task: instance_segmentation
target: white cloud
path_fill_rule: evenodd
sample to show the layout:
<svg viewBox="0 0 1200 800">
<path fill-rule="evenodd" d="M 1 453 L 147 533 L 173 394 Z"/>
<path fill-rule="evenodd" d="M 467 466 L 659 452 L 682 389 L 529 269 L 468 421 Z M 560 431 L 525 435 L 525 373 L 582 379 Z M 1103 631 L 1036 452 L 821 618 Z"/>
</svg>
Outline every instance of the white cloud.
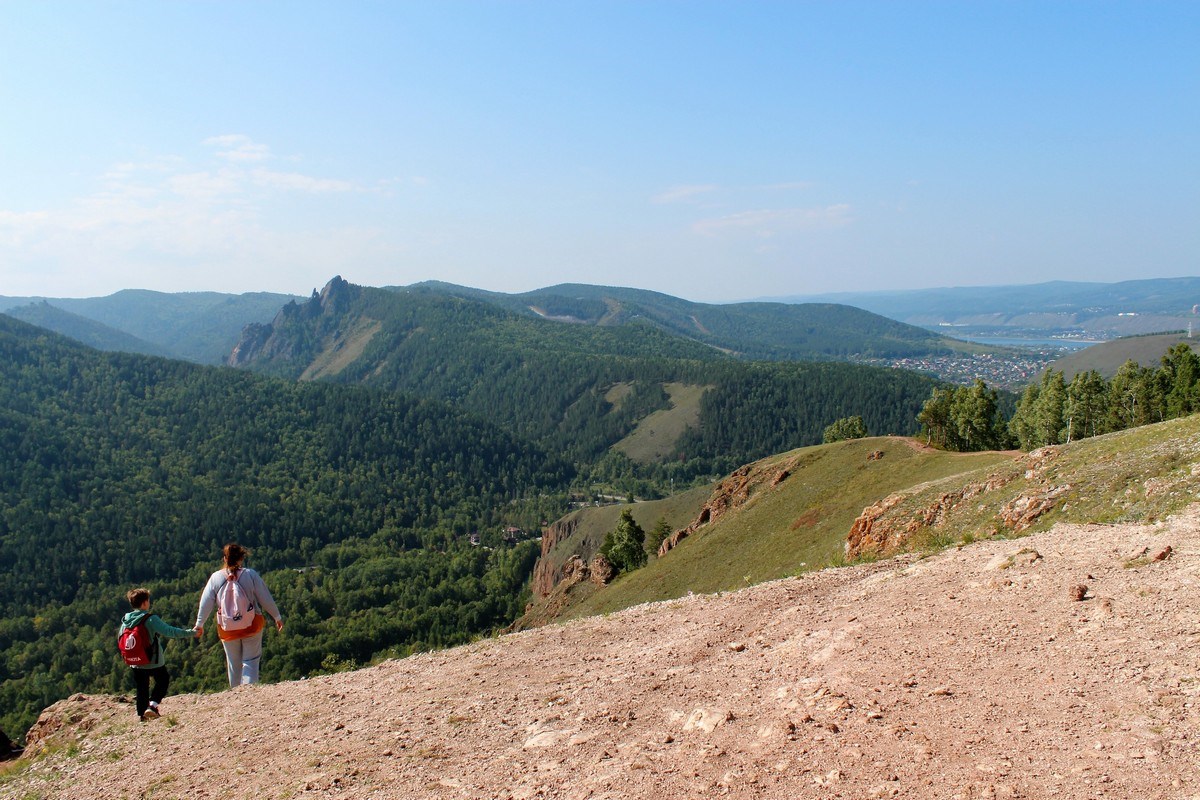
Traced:
<svg viewBox="0 0 1200 800">
<path fill-rule="evenodd" d="M 0 210 L 0 248 L 20 248 L 26 246 L 32 237 L 39 235 L 50 222 L 50 215 L 44 211 L 20 213 Z"/>
<path fill-rule="evenodd" d="M 215 172 L 207 171 L 184 173 L 173 175 L 167 179 L 166 185 L 172 193 L 180 197 L 189 198 L 200 201 L 213 201 L 223 198 L 230 198 L 243 194 L 244 174 L 239 170 L 223 169 Z"/>
<path fill-rule="evenodd" d="M 669 188 L 653 197 L 652 201 L 657 204 L 669 204 L 688 201 L 698 196 L 718 190 L 717 185 L 705 184 L 703 185 L 682 185 Z"/>
<path fill-rule="evenodd" d="M 316 178 L 296 173 L 286 173 L 271 171 L 263 169 L 256 169 L 250 174 L 256 185 L 269 188 L 307 192 L 312 193 L 345 192 L 352 191 L 358 188 L 352 183 L 344 180 Z"/>
<path fill-rule="evenodd" d="M 700 220 L 691 227 L 696 234 L 712 237 L 723 235 L 747 235 L 766 238 L 790 232 L 841 227 L 851 222 L 850 207 L 846 203 L 819 208 L 764 209 L 745 211 L 710 219 Z"/>
<path fill-rule="evenodd" d="M 262 161 L 272 157 L 269 146 L 255 142 L 250 137 L 239 134 L 232 134 L 207 138 L 203 144 L 213 147 L 226 148 L 217 151 L 218 156 L 232 162 L 238 163 Z"/>
<path fill-rule="evenodd" d="M 307 264 L 316 274 L 335 273 L 350 254 L 384 260 L 391 241 L 385 234 L 360 224 L 348 228 L 345 214 L 336 209 L 297 208 L 287 200 L 291 196 L 325 197 L 346 192 L 383 195 L 347 180 L 271 170 L 257 163 L 270 156 L 270 148 L 242 136 L 221 136 L 203 140 L 211 150 L 202 164 L 172 156 L 116 163 L 96 175 L 91 191 L 53 206 L 26 212 L 0 208 L 0 286 L 8 293 L 84 296 L 132 286 L 191 289 L 246 285 L 264 270 L 278 268 L 281 287 L 289 284 L 290 269 Z M 306 227 L 298 215 L 306 213 L 325 221 Z M 87 269 L 67 278 L 81 264 Z"/>
</svg>

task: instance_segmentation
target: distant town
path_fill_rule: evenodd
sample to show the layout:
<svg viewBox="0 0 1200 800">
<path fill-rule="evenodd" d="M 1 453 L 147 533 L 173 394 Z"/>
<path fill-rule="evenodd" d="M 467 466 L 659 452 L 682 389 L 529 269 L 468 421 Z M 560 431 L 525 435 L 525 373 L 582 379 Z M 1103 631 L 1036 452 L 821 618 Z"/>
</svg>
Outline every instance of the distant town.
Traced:
<svg viewBox="0 0 1200 800">
<path fill-rule="evenodd" d="M 891 359 L 863 359 L 861 363 L 905 369 L 928 373 L 947 381 L 964 385 L 972 383 L 976 378 L 982 379 L 989 387 L 1017 391 L 1021 390 L 1028 382 L 1036 377 L 1048 366 L 1068 352 L 1071 348 L 1052 346 L 1045 346 L 1025 351 L 1014 350 L 1011 354 L 950 355 Z"/>
</svg>

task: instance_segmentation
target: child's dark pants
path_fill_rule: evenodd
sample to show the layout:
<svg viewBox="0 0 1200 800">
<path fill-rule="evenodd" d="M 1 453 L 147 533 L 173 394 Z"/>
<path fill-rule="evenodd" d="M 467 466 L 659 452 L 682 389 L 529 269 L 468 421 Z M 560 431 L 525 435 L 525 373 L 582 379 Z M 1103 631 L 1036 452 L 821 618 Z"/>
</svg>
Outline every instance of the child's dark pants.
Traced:
<svg viewBox="0 0 1200 800">
<path fill-rule="evenodd" d="M 136 685 L 136 708 L 139 718 L 146 711 L 151 700 L 158 704 L 167 694 L 170 677 L 165 666 L 153 668 L 132 668 Z M 153 679 L 153 688 L 151 691 L 151 679 Z"/>
</svg>

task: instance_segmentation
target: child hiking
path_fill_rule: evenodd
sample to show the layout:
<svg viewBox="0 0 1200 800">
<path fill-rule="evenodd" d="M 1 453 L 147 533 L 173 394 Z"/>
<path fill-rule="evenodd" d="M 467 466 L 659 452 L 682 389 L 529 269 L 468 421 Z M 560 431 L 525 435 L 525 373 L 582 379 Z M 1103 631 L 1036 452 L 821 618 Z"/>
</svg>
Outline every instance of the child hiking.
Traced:
<svg viewBox="0 0 1200 800">
<path fill-rule="evenodd" d="M 277 631 L 283 631 L 283 620 L 269 590 L 259 574 L 255 570 L 242 566 L 248 551 L 236 543 L 229 543 L 223 549 L 223 567 L 211 575 L 201 594 L 195 629 L 202 635 L 207 618 L 216 610 L 218 633 L 226 656 L 228 680 L 231 688 L 245 684 L 258 683 L 265 620 L 264 612 L 274 618 Z"/>
<path fill-rule="evenodd" d="M 150 592 L 144 588 L 136 588 L 127 592 L 127 600 L 133 609 L 124 616 L 118 635 L 118 644 L 124 659 L 131 667 L 136 685 L 136 712 L 143 722 L 160 717 L 159 704 L 167 694 L 170 677 L 165 664 L 165 639 L 199 637 L 199 631 L 172 627 L 150 612 Z"/>
</svg>

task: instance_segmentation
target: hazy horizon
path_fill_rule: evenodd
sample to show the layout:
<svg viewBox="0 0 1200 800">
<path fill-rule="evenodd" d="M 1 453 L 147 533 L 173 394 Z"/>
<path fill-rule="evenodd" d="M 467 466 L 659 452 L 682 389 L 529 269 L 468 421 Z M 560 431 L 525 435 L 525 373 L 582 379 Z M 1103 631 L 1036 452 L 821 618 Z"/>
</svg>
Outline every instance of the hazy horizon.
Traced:
<svg viewBox="0 0 1200 800">
<path fill-rule="evenodd" d="M 488 290 L 483 287 L 464 284 L 454 284 L 471 289 L 482 289 L 503 294 L 520 294 L 524 292 L 552 288 L 559 285 L 579 285 L 606 286 L 610 288 L 655 291 L 692 302 L 719 304 L 731 304 L 760 302 L 799 303 L 816 301 L 837 303 L 841 297 L 849 300 L 875 295 L 919 295 L 924 292 L 949 292 L 985 289 L 1022 289 L 1061 283 L 1101 286 L 1134 282 L 1164 280 L 1200 280 L 1200 275 L 1182 275 L 1168 278 L 1148 277 L 1115 282 L 1099 281 L 1065 281 L 1053 280 L 1014 284 L 991 284 L 972 286 L 936 286 L 893 289 L 861 289 L 809 294 L 773 295 L 746 297 L 734 297 L 718 300 L 701 300 L 680 292 L 664 292 L 636 285 L 595 284 L 583 284 L 577 281 L 567 281 L 511 292 Z M 149 291 L 171 294 L 176 292 L 131 286 L 101 295 L 17 295 L 0 292 L 0 298 L 37 301 L 60 299 L 93 299 L 110 296 L 125 291 Z M 339 275 L 298 292 L 269 289 L 247 291 L 263 293 L 307 297 L 320 290 L 335 277 L 340 277 L 352 284 L 384 288 L 381 284 L 364 284 L 347 276 Z M 180 290 L 180 293 L 244 294 L 240 292 L 223 292 L 219 290 Z M 438 279 L 421 279 L 408 284 L 387 284 L 391 287 L 415 285 Z M 1179 298 L 1184 305 L 1192 304 L 1189 296 Z"/>
</svg>

